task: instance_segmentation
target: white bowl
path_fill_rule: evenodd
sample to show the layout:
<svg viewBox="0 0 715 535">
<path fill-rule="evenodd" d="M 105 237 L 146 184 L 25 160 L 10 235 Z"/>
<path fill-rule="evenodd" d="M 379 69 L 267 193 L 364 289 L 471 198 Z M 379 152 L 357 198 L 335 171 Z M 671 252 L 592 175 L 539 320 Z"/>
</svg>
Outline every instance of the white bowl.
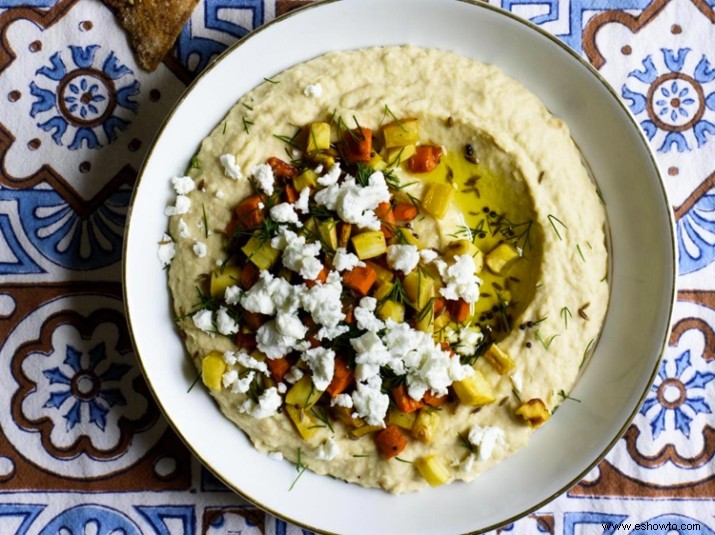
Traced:
<svg viewBox="0 0 715 535">
<path fill-rule="evenodd" d="M 671 209 L 653 154 L 635 121 L 607 83 L 575 53 L 544 31 L 488 4 L 455 0 L 341 0 L 310 6 L 267 25 L 240 41 L 202 73 L 171 112 L 150 150 L 135 190 L 125 242 L 124 271 L 125 304 L 136 351 L 148 382 L 166 417 L 196 456 L 231 488 L 266 511 L 317 531 L 376 535 L 402 533 L 413 535 L 485 531 L 515 519 L 549 501 L 575 483 L 607 453 L 635 415 L 655 375 L 667 337 L 675 291 L 675 250 Z M 449 50 L 495 65 L 535 93 L 556 116 L 563 117 L 591 167 L 604 198 L 611 231 L 611 300 L 600 343 L 572 395 L 582 403 L 564 404 L 547 425 L 535 433 L 529 446 L 469 484 L 458 483 L 417 493 L 395 496 L 306 472 L 291 492 L 289 488 L 297 473 L 291 464 L 273 461 L 255 451 L 243 433 L 222 415 L 203 387 L 187 391 L 195 376 L 173 324 L 166 274 L 157 260 L 157 243 L 168 225 L 162 210 L 170 201 L 169 177 L 182 173 L 198 145 L 241 95 L 268 77 L 327 51 L 406 43 Z"/>
</svg>

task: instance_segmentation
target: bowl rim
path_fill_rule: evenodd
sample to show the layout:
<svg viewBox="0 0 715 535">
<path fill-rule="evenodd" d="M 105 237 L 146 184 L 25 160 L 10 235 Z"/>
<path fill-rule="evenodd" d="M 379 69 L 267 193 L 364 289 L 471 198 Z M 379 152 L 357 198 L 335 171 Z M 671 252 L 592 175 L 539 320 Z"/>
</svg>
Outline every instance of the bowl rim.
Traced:
<svg viewBox="0 0 715 535">
<path fill-rule="evenodd" d="M 147 166 L 162 135 L 176 113 L 196 85 L 221 62 L 250 39 L 271 27 L 304 12 L 342 1 L 338 0 L 320 0 L 291 10 L 262 25 L 228 47 L 191 81 L 169 111 L 156 132 L 144 158 L 132 190 L 124 235 L 122 259 L 122 293 L 124 310 L 131 342 L 137 357 L 137 361 L 153 398 L 171 427 L 193 456 L 230 490 L 253 505 L 274 516 L 297 526 L 328 535 L 340 535 L 291 518 L 256 500 L 228 481 L 205 460 L 184 436 L 157 394 L 147 372 L 134 336 L 126 284 L 128 239 L 131 227 L 133 206 Z M 653 167 L 664 203 L 668 207 L 667 214 L 669 234 L 669 242 L 672 246 L 672 271 L 668 279 L 671 283 L 667 316 L 667 326 L 658 345 L 661 349 L 647 384 L 652 384 L 662 363 L 672 328 L 673 310 L 678 295 L 677 280 L 678 253 L 674 215 L 662 172 L 649 141 L 630 110 L 604 76 L 582 56 L 554 35 L 532 22 L 504 9 L 479 0 L 451 0 L 486 10 L 508 18 L 527 29 L 536 32 L 556 45 L 589 72 L 613 98 L 635 128 Z M 575 485 L 605 458 L 625 433 L 638 413 L 649 391 L 649 385 L 640 395 L 637 404 L 620 429 L 601 453 L 573 478 L 559 489 L 531 506 L 497 523 L 481 528 L 479 532 L 488 532 L 518 520 L 556 499 Z M 461 535 L 470 535 L 477 532 L 467 532 Z"/>
</svg>

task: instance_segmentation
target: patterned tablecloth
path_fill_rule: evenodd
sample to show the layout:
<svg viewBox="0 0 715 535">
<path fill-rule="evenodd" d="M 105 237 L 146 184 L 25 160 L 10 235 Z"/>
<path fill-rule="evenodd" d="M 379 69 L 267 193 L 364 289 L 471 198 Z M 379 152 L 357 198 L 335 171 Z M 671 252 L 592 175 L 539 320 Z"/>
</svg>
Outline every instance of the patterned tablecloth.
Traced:
<svg viewBox="0 0 715 535">
<path fill-rule="evenodd" d="M 178 39 L 174 51 L 153 74 L 137 67 L 125 36 L 110 10 L 98 0 L 0 0 L 0 345 L 0 534 L 82 535 L 99 534 L 262 534 L 308 533 L 262 513 L 230 493 L 193 459 L 169 428 L 152 401 L 135 362 L 123 316 L 120 267 L 123 232 L 131 190 L 141 161 L 159 123 L 193 77 L 229 44 L 265 22 L 305 2 L 297 0 L 202 0 Z M 612 83 L 644 129 L 661 164 L 675 211 L 680 259 L 679 293 L 674 315 L 674 328 L 660 372 L 637 418 L 605 460 L 574 488 L 536 513 L 499 531 L 518 533 L 614 533 L 605 523 L 630 523 L 626 531 L 668 533 L 670 529 L 636 529 L 635 523 L 673 523 L 673 533 L 715 533 L 715 5 L 711 0 L 495 0 L 495 4 L 537 23 L 581 53 Z"/>
</svg>

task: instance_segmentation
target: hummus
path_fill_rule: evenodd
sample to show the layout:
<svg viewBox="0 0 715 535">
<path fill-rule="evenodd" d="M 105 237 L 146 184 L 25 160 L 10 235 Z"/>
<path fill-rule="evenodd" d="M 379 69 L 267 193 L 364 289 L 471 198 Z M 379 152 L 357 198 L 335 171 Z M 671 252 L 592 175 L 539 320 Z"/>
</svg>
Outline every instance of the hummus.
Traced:
<svg viewBox="0 0 715 535">
<path fill-rule="evenodd" d="M 256 448 L 322 474 L 399 493 L 456 480 L 468 480 L 526 445 L 529 435 L 563 403 L 575 402 L 568 395 L 598 337 L 608 302 L 605 211 L 564 122 L 550 114 L 536 96 L 495 68 L 445 51 L 406 46 L 331 53 L 298 65 L 267 80 L 245 95 L 202 143 L 185 176 L 173 179 L 177 203 L 168 207 L 169 229 L 161 244 L 160 259 L 170 264 L 169 279 L 178 324 L 188 352 L 200 371 L 211 355 L 222 374 L 210 390 L 224 414 L 244 430 Z M 392 249 L 392 277 L 402 279 L 407 271 L 427 270 L 440 281 L 432 297 L 471 302 L 468 320 L 455 324 L 454 315 L 432 328 L 435 347 L 453 353 L 446 385 L 401 378 L 397 369 L 365 364 L 345 396 L 333 401 L 326 394 L 310 412 L 306 410 L 308 438 L 301 437 L 286 400 L 302 374 L 313 382 L 305 404 L 328 385 L 334 374 L 329 336 L 314 350 L 301 337 L 307 336 L 306 318 L 318 326 L 330 312 L 318 296 L 311 311 L 301 310 L 300 322 L 276 318 L 270 302 L 255 295 L 254 311 L 265 305 L 263 321 L 276 321 L 274 333 L 292 332 L 293 346 L 282 350 L 303 355 L 277 385 L 269 379 L 266 364 L 281 353 L 280 339 L 263 336 L 264 354 L 239 351 L 236 334 L 250 320 L 230 308 L 246 297 L 239 280 L 217 295 L 211 295 L 211 278 L 234 270 L 233 263 L 249 262 L 252 252 L 229 252 L 227 229 L 235 229 L 237 204 L 258 191 L 268 199 L 279 182 L 266 163 L 269 158 L 304 159 L 307 142 L 295 134 L 315 122 L 331 123 L 333 144 L 347 141 L 338 138 L 368 127 L 377 134 L 386 123 L 401 125 L 407 118 L 419 120 L 419 145 L 440 148 L 437 168 L 414 174 L 407 162 L 392 167 L 390 192 L 393 203 L 415 198 L 420 214 L 405 225 L 421 251 Z M 260 279 L 274 299 L 282 262 L 295 286 L 317 277 L 315 258 L 322 259 L 325 251 L 312 255 L 306 212 L 278 209 L 269 231 L 274 241 L 281 225 L 289 230 L 273 243 L 281 255 L 272 276 Z M 399 419 L 391 389 L 402 384 L 410 394 L 442 399 L 433 407 L 425 403 L 408 418 L 438 419 L 437 432 L 426 438 Z M 386 168 L 375 178 L 372 167 L 361 189 L 343 210 L 367 232 L 375 212 L 354 206 L 380 199 Z M 458 255 L 448 256 L 449 244 L 461 239 L 475 244 L 485 265 L 478 273 L 478 298 L 467 284 L 473 275 L 455 267 Z M 400 428 L 409 445 L 389 461 L 377 446 L 376 431 L 387 425 Z M 455 198 L 438 218 L 424 208 L 432 184 L 451 186 Z M 310 192 L 310 202 L 334 180 L 346 181 L 345 168 L 331 179 L 329 162 L 311 164 L 321 180 Z M 468 388 L 457 386 L 475 373 L 491 394 L 479 402 Z M 361 308 L 365 326 L 375 318 L 374 302 L 352 301 Z M 331 273 L 324 284 L 343 284 L 345 274 L 321 259 Z M 287 251 L 300 235 L 309 236 L 288 255 Z M 380 329 L 351 331 L 355 338 Z M 516 258 L 493 252 L 501 245 Z M 358 437 L 356 425 L 373 427 Z M 348 268 L 353 268 L 356 259 L 345 255 Z M 380 368 L 378 385 L 368 382 Z M 343 419 L 332 416 L 343 407 Z"/>
</svg>

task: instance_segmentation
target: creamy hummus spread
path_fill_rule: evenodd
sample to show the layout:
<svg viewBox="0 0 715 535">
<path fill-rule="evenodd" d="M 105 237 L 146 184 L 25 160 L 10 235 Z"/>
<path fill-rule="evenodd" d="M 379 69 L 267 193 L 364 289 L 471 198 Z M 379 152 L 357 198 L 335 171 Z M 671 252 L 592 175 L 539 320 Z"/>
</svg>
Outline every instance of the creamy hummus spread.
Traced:
<svg viewBox="0 0 715 535">
<path fill-rule="evenodd" d="M 573 402 L 568 395 L 599 335 L 608 302 L 605 210 L 564 122 L 550 114 L 536 96 L 497 69 L 450 52 L 406 46 L 329 53 L 275 75 L 244 95 L 202 144 L 184 176 L 172 179 L 177 200 L 165 210 L 171 221 L 160 246 L 160 259 L 167 264 L 177 322 L 188 352 L 224 414 L 246 432 L 256 448 L 322 474 L 398 493 L 457 480 L 468 481 L 525 445 L 530 434 L 563 403 Z M 363 295 L 364 272 L 351 287 L 346 275 L 367 265 L 378 277 Z M 378 257 L 356 236 L 385 236 Z M 340 364 L 352 375 L 346 387 L 332 387 Z M 362 153 L 368 128 L 375 137 L 367 157 Z"/>
</svg>

